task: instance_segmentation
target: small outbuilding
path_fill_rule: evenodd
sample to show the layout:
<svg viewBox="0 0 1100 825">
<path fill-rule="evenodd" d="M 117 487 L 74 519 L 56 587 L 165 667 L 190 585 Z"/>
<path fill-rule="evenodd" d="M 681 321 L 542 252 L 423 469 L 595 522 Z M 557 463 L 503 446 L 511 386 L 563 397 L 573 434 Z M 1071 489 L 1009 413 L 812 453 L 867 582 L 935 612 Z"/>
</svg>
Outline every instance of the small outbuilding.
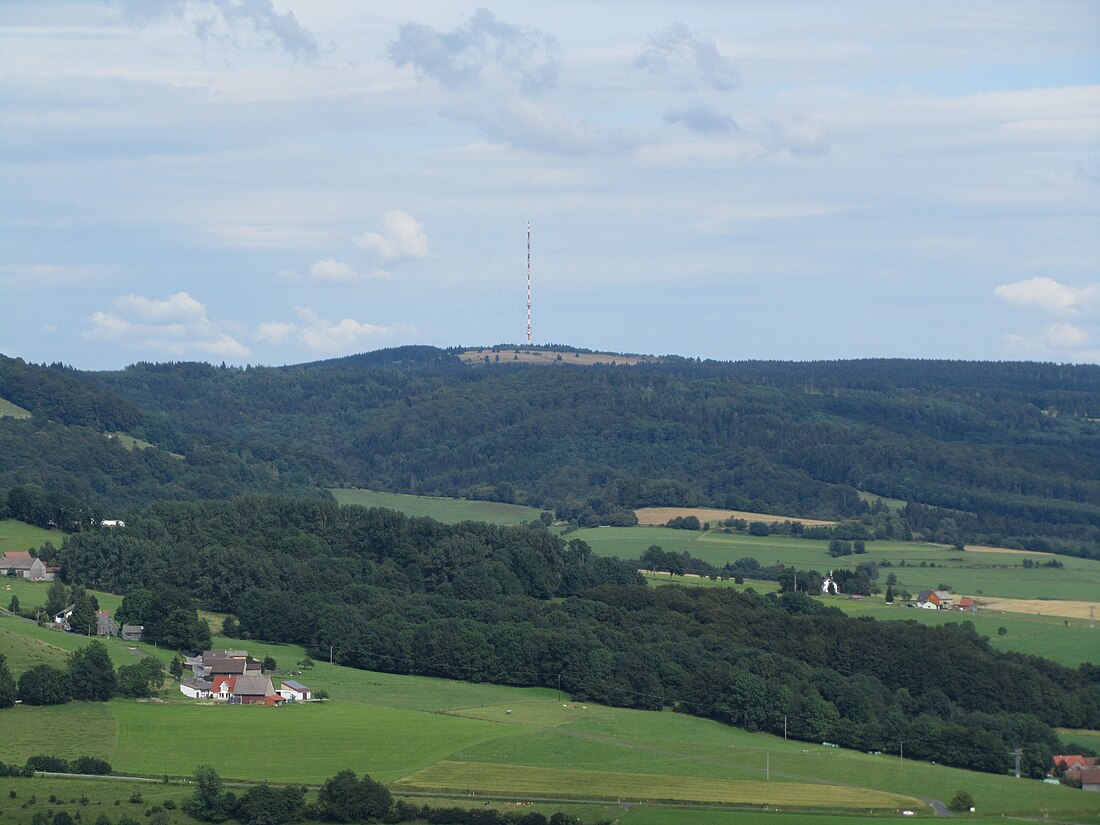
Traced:
<svg viewBox="0 0 1100 825">
<path fill-rule="evenodd" d="M 281 682 L 278 694 L 289 701 L 296 702 L 306 701 L 312 698 L 312 692 L 310 688 L 294 680 L 285 680 Z"/>
<path fill-rule="evenodd" d="M 180 682 L 180 692 L 192 699 L 211 698 L 212 694 L 212 683 L 201 679 L 187 679 Z"/>
</svg>

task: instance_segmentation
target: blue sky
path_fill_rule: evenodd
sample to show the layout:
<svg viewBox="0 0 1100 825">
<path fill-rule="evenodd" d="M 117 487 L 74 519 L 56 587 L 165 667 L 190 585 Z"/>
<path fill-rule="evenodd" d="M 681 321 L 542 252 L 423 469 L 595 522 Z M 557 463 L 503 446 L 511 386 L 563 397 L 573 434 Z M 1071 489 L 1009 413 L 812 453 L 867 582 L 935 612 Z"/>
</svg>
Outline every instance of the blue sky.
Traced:
<svg viewBox="0 0 1100 825">
<path fill-rule="evenodd" d="M 628 2 L 368 3 L 315 0 L 6 0 L 0 7 L 0 353 L 99 370 L 148 359 L 284 364 L 404 344 L 475 345 L 524 340 L 526 319 L 525 224 L 533 223 L 534 340 L 621 351 L 734 359 L 808 359 L 883 356 L 1100 362 L 1100 2 Z"/>
</svg>

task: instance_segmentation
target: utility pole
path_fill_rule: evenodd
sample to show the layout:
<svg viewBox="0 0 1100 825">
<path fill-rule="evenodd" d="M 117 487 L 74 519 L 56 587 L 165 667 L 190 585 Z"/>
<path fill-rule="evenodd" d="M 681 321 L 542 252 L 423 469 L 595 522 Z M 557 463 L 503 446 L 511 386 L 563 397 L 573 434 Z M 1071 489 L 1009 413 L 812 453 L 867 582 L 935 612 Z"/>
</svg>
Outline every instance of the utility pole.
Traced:
<svg viewBox="0 0 1100 825">
<path fill-rule="evenodd" d="M 784 741 L 787 741 L 787 716 L 788 715 L 784 714 L 784 728 L 783 726 L 784 734 Z"/>
<path fill-rule="evenodd" d="M 1011 752 L 1015 759 L 1015 778 L 1019 779 L 1021 776 L 1021 759 L 1022 753 L 1021 749 L 1018 747 Z"/>
<path fill-rule="evenodd" d="M 899 740 L 899 759 L 903 764 L 903 747 L 904 743 L 903 740 Z"/>
<path fill-rule="evenodd" d="M 333 647 L 334 646 L 330 645 L 330 665 L 334 664 L 333 663 Z"/>
</svg>

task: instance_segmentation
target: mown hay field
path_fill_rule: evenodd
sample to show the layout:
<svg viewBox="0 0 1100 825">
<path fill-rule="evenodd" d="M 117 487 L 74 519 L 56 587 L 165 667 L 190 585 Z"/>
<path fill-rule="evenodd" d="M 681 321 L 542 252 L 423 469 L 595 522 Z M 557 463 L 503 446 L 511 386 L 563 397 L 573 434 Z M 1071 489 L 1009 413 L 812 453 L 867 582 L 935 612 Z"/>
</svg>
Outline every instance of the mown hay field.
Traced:
<svg viewBox="0 0 1100 825">
<path fill-rule="evenodd" d="M 636 801 L 688 801 L 733 804 L 874 810 L 922 807 L 920 801 L 912 797 L 833 785 L 741 780 L 718 781 L 700 777 L 478 763 L 442 761 L 397 781 L 397 787 L 458 792 L 475 787 L 488 793 L 589 798 L 611 798 Z"/>
</svg>

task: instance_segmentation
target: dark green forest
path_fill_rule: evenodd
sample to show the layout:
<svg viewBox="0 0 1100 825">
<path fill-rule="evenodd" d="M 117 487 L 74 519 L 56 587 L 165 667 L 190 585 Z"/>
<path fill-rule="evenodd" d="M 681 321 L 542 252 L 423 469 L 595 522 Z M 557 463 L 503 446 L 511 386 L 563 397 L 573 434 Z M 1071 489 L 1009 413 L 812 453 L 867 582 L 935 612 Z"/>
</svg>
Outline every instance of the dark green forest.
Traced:
<svg viewBox="0 0 1100 825">
<path fill-rule="evenodd" d="M 535 505 L 583 525 L 629 522 L 629 510 L 652 505 L 723 507 L 819 518 L 862 519 L 871 535 L 985 543 L 1100 557 L 1100 367 L 1050 364 L 889 360 L 826 362 L 712 362 L 670 357 L 634 367 L 531 367 L 511 364 L 503 347 L 500 362 L 470 367 L 446 350 L 406 347 L 293 367 L 237 369 L 195 363 L 137 364 L 119 372 L 87 373 L 56 365 L 41 367 L 0 357 L 0 395 L 33 411 L 31 420 L 0 419 L 0 489 L 28 483 L 116 511 L 162 499 L 221 498 L 250 491 L 309 496 L 327 486 L 358 486 L 401 492 L 486 499 Z M 129 451 L 100 434 L 115 429 L 146 439 L 162 449 Z M 911 503 L 894 517 L 858 497 L 861 490 Z"/>
<path fill-rule="evenodd" d="M 853 620 L 799 591 L 767 596 L 724 589 L 646 588 L 632 563 L 595 557 L 583 542 L 556 537 L 542 526 L 500 527 L 477 523 L 447 525 L 386 510 L 344 507 L 318 500 L 245 497 L 229 501 L 157 504 L 132 515 L 125 530 L 89 530 L 67 537 L 62 547 L 48 553 L 73 582 L 128 594 L 118 615 L 150 625 L 159 642 L 187 646 L 164 616 L 186 617 L 198 606 L 233 614 L 226 629 L 243 637 L 305 644 L 317 655 L 360 668 L 520 685 L 560 686 L 577 699 L 648 709 L 667 707 L 755 730 L 782 732 L 807 741 L 830 741 L 855 748 L 896 752 L 902 739 L 906 755 L 997 773 L 1008 769 L 1012 747 L 1022 747 L 1026 771 L 1041 776 L 1059 743 L 1052 726 L 1100 727 L 1100 668 L 1089 664 L 1073 670 L 1039 658 L 993 651 L 968 623 L 930 627 L 911 622 Z"/>
</svg>

